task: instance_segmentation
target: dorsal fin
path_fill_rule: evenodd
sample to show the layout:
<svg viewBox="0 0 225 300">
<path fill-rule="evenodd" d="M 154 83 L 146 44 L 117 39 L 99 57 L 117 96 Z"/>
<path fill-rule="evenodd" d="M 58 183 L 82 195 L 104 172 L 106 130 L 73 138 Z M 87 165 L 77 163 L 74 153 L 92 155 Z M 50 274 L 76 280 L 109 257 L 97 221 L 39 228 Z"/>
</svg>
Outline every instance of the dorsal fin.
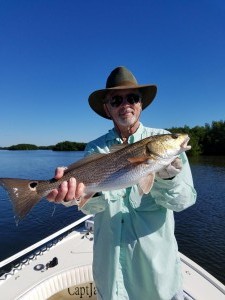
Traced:
<svg viewBox="0 0 225 300">
<path fill-rule="evenodd" d="M 111 153 L 116 152 L 122 149 L 123 149 L 129 145 L 130 144 L 115 144 L 113 145 L 109 148 L 110 152 Z"/>
<path fill-rule="evenodd" d="M 109 154 L 110 153 L 94 153 L 77 161 L 68 166 L 64 173 L 64 174 L 68 172 L 73 169 L 77 168 L 83 165 L 93 161 L 102 157 Z M 115 152 L 124 148 L 128 145 L 126 144 L 115 144 L 109 148 L 110 152 L 111 153 Z"/>
</svg>

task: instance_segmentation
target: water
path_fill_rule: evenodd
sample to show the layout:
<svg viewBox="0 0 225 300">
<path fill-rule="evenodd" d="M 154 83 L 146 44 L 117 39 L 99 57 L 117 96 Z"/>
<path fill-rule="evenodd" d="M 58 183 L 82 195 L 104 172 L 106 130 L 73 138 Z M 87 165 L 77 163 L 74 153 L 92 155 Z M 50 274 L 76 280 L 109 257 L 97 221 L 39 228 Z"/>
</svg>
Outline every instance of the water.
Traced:
<svg viewBox="0 0 225 300">
<path fill-rule="evenodd" d="M 202 157 L 190 160 L 194 181 L 198 194 L 197 201 L 195 205 L 180 213 L 175 213 L 176 225 L 176 229 L 175 233 L 178 241 L 179 250 L 207 270 L 221 282 L 225 283 L 225 224 L 224 220 L 225 212 L 225 157 Z M 54 205 L 43 199 L 17 226 L 14 217 L 12 206 L 6 193 L 1 187 L 0 189 L 0 239 L 1 243 L 0 252 L 0 261 L 8 257 L 42 239 L 80 218 L 83 214 L 78 211 L 76 206 L 67 208 L 62 205 Z M 82 152 L 63 152 L 41 151 L 0 151 L 0 177 L 12 177 L 38 179 L 48 179 L 52 177 L 56 166 L 65 166 L 84 156 Z"/>
<path fill-rule="evenodd" d="M 0 251 L 0 261 L 31 245 L 36 242 L 50 235 L 56 231 L 70 224 L 75 221 L 83 215 L 82 213 L 78 211 L 76 205 L 68 208 L 60 204 L 52 204 L 45 200 L 41 200 L 22 221 L 20 221 L 17 227 L 14 216 L 12 205 L 6 192 L 0 187 L 0 240 L 1 244 Z M 65 166 L 84 156 L 82 152 L 64 152 L 42 151 L 0 151 L 0 177 L 12 177 L 36 179 L 48 179 L 54 177 L 54 171 L 57 166 Z"/>
<path fill-rule="evenodd" d="M 225 214 L 225 157 L 198 157 L 200 158 L 190 159 L 191 166 L 195 187 L 198 194 L 197 201 L 195 205 L 182 212 L 175 214 L 176 224 L 176 235 L 180 251 L 189 257 L 204 268 L 219 280 L 225 284 L 225 224 L 224 220 Z"/>
</svg>

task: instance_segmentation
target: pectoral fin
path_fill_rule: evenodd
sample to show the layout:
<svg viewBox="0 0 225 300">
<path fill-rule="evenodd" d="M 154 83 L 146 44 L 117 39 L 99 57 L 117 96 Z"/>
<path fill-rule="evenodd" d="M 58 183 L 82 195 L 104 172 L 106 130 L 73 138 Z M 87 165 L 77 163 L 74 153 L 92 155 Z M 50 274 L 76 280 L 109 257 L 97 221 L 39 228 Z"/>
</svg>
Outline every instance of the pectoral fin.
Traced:
<svg viewBox="0 0 225 300">
<path fill-rule="evenodd" d="M 139 190 L 140 195 L 147 194 L 149 193 L 153 185 L 154 181 L 155 175 L 154 173 L 151 173 L 145 177 L 141 178 L 141 179 L 138 184 Z"/>
<path fill-rule="evenodd" d="M 127 159 L 130 163 L 142 163 L 147 161 L 147 160 L 146 156 L 141 156 L 143 157 L 131 157 Z"/>
<path fill-rule="evenodd" d="M 151 162 L 155 162 L 156 159 L 154 155 L 147 155 L 149 156 L 142 155 L 144 156 L 135 157 L 131 157 L 127 159 L 129 162 L 134 163 L 145 163 L 150 164 Z"/>
</svg>

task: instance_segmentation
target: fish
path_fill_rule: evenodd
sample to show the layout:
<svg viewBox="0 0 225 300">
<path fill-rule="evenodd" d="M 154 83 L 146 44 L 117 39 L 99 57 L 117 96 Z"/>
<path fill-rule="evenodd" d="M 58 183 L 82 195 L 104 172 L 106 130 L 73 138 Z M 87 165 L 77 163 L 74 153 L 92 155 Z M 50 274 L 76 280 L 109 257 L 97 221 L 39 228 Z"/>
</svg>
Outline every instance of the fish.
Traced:
<svg viewBox="0 0 225 300">
<path fill-rule="evenodd" d="M 68 166 L 64 173 L 63 177 L 57 180 L 54 178 L 47 180 L 36 180 L 12 178 L 0 178 L 0 184 L 8 193 L 13 205 L 14 211 L 19 220 L 25 217 L 29 212 L 40 200 L 48 195 L 53 189 L 57 189 L 63 181 L 68 181 L 71 177 L 75 177 L 78 183 L 83 182 L 85 186 L 84 193 L 75 203 L 81 208 L 85 203 L 85 199 L 90 198 L 97 193 L 101 192 L 126 188 L 137 184 L 140 195 L 149 193 L 154 183 L 155 175 L 160 170 L 165 168 L 177 157 L 183 152 L 188 150 L 192 147 L 188 143 L 190 139 L 188 135 L 183 133 L 154 135 L 143 139 L 132 144 L 118 144 L 113 146 L 109 149 L 109 153 L 94 153 Z"/>
</svg>

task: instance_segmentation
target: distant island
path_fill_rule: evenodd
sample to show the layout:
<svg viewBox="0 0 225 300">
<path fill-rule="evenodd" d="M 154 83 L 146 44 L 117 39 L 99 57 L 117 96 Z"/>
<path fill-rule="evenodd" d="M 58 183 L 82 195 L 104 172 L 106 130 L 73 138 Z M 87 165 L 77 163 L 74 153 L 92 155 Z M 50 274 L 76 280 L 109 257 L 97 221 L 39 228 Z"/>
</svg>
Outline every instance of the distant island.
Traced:
<svg viewBox="0 0 225 300">
<path fill-rule="evenodd" d="M 68 141 L 64 141 L 64 142 L 57 143 L 56 145 L 44 146 L 37 146 L 33 144 L 26 144 L 26 143 L 14 145 L 7 147 L 0 147 L 0 150 L 43 150 L 62 151 L 82 151 L 85 149 L 86 143 L 72 142 Z"/>
<path fill-rule="evenodd" d="M 205 126 L 196 126 L 191 128 L 186 125 L 183 127 L 177 127 L 167 128 L 167 130 L 173 133 L 188 133 L 191 139 L 189 143 L 193 148 L 187 152 L 187 156 L 208 155 L 225 155 L 225 121 L 220 121 L 214 121 L 210 124 L 206 123 Z M 86 143 L 66 141 L 49 146 L 38 146 L 31 144 L 21 144 L 13 145 L 9 147 L 0 147 L 0 150 L 41 150 L 64 151 L 82 151 L 85 149 Z"/>
</svg>

